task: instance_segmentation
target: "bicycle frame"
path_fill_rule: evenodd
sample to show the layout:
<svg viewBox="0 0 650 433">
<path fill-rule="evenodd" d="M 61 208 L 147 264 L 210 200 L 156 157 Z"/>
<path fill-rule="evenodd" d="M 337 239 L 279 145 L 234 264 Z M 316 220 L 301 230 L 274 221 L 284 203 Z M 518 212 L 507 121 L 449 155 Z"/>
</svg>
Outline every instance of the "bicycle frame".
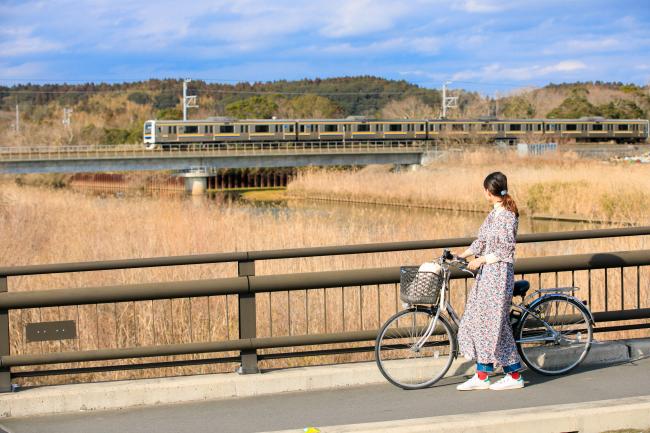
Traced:
<svg viewBox="0 0 650 433">
<path fill-rule="evenodd" d="M 553 341 L 557 342 L 559 333 L 543 319 L 537 315 L 533 309 L 529 308 L 534 306 L 547 296 L 554 294 L 561 294 L 567 292 L 574 292 L 580 288 L 574 287 L 559 287 L 557 288 L 539 289 L 527 295 L 520 304 L 513 302 L 510 305 L 517 310 L 528 313 L 541 322 L 550 334 L 548 337 L 532 337 L 532 338 L 516 340 L 516 343 L 524 342 L 545 341 Z M 444 310 L 450 318 L 453 325 L 458 329 L 461 319 L 453 307 L 448 301 L 447 293 L 449 289 L 449 282 L 451 274 L 448 263 L 441 258 L 439 261 L 443 271 L 443 284 L 438 304 L 431 307 L 436 309 L 436 312 L 429 324 L 426 332 L 413 347 L 414 351 L 419 351 L 424 345 L 435 329 L 440 314 Z M 590 310 L 585 307 L 592 324 L 594 324 L 593 316 Z M 580 304 L 583 302 L 571 295 L 563 295 L 574 300 Z M 534 297 L 539 294 L 543 295 L 531 302 L 526 304 L 526 301 Z M 515 329 L 519 321 L 511 323 L 513 330 Z M 470 272 L 465 269 L 459 268 L 464 271 Z"/>
</svg>

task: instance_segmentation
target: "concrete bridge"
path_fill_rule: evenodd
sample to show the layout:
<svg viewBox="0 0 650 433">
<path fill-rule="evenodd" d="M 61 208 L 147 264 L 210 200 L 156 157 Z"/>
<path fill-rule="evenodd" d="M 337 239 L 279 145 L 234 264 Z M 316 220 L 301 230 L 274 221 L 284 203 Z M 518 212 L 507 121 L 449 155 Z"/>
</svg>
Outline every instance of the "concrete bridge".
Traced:
<svg viewBox="0 0 650 433">
<path fill-rule="evenodd" d="M 650 287 L 646 278 L 650 267 L 650 250 L 626 251 L 517 259 L 514 273 L 538 282 L 568 277 L 572 283 L 583 277 L 581 296 L 591 306 L 596 322 L 594 347 L 578 372 L 552 379 L 525 372 L 527 387 L 518 392 L 457 394 L 454 385 L 473 370 L 473 363 L 456 358 L 447 377 L 430 389 L 404 392 L 384 382 L 372 359 L 315 367 L 276 368 L 269 361 L 294 358 L 293 365 L 307 365 L 314 356 L 323 356 L 372 353 L 382 304 L 395 311 L 399 267 L 273 275 L 255 275 L 256 261 L 461 247 L 469 244 L 473 238 L 450 239 L 266 251 L 248 251 L 172 257 L 10 267 L 0 268 L 0 392 L 0 429 L 17 433 L 37 432 L 114 431 L 216 431 L 239 432 L 284 430 L 299 431 L 308 425 L 327 426 L 322 432 L 439 431 L 539 431 L 541 418 L 547 431 L 597 432 L 620 427 L 650 427 L 649 340 L 626 338 L 609 342 L 608 333 L 642 332 L 650 327 Z M 11 278 L 23 276 L 204 264 L 236 263 L 237 277 L 215 279 L 9 292 Z M 199 303 L 207 298 L 224 298 L 230 307 L 194 311 L 172 317 L 172 326 L 182 328 L 212 317 L 228 324 L 229 336 L 220 340 L 191 333 L 188 341 L 153 340 L 141 345 L 128 332 L 146 333 L 148 321 L 134 319 L 136 302 L 185 299 Z M 55 377 L 89 380 L 86 374 L 194 366 L 227 365 L 238 366 L 238 373 L 230 373 L 78 384 L 21 388 L 7 393 L 25 379 Z M 626 228 L 518 235 L 517 243 L 650 235 L 650 227 Z M 293 292 L 305 293 L 304 313 L 315 316 L 325 327 L 300 331 L 291 323 L 304 308 L 288 296 Z M 288 327 L 279 324 L 271 303 L 289 301 Z M 102 330 L 104 344 L 90 349 L 74 343 Z M 322 307 L 307 301 L 307 292 L 324 293 Z M 459 297 L 467 276 L 453 274 Z M 84 310 L 83 321 L 74 312 L 74 307 Z M 159 323 L 168 319 L 158 315 L 151 322 Z M 262 334 L 263 327 L 270 322 L 270 333 Z M 191 359 L 174 356 L 202 354 Z M 335 305 L 347 307 L 341 311 L 333 309 Z M 161 406 L 181 402 L 187 405 Z"/>
<path fill-rule="evenodd" d="M 9 148 L 0 148 L 0 173 L 16 174 L 37 173 L 72 173 L 118 171 L 176 170 L 186 170 L 192 167 L 203 167 L 209 169 L 263 167 L 338 166 L 346 166 L 376 164 L 417 165 L 436 151 L 430 144 L 410 141 L 373 142 L 361 142 L 247 143 L 196 145 L 168 150 L 147 150 L 141 146 L 88 146 Z"/>
</svg>

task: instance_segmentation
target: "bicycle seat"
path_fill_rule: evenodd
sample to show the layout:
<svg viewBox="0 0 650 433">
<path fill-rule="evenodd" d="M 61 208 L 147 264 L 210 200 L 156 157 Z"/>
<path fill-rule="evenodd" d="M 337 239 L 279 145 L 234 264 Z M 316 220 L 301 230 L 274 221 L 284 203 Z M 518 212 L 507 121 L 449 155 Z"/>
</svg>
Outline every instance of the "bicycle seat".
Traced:
<svg viewBox="0 0 650 433">
<path fill-rule="evenodd" d="M 530 283 L 526 280 L 519 280 L 514 283 L 513 296 L 519 296 L 523 297 L 525 296 L 527 291 L 530 287 Z"/>
</svg>

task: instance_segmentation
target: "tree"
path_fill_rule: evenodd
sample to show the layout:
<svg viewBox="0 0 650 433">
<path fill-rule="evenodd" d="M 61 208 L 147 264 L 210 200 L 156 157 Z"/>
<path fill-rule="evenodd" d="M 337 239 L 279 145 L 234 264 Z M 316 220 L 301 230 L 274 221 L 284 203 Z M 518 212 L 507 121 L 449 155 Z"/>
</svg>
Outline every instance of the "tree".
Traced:
<svg viewBox="0 0 650 433">
<path fill-rule="evenodd" d="M 525 96 L 519 95 L 509 98 L 505 104 L 503 111 L 503 115 L 507 118 L 532 118 L 535 114 L 535 110 L 533 106 L 529 100 Z"/>
<path fill-rule="evenodd" d="M 174 108 L 179 104 L 180 99 L 178 95 L 174 93 L 170 92 L 164 92 L 155 96 L 153 107 L 157 109 Z"/>
<path fill-rule="evenodd" d="M 168 108 L 160 110 L 159 110 L 156 115 L 156 119 L 161 120 L 177 120 L 182 119 L 183 114 L 181 110 L 177 108 Z"/>
<path fill-rule="evenodd" d="M 403 99 L 389 102 L 381 109 L 381 117 L 389 119 L 412 119 L 410 118 L 423 119 L 435 117 L 433 108 L 426 104 L 419 98 L 415 96 L 409 96 Z"/>
<path fill-rule="evenodd" d="M 130 95 L 126 98 L 130 101 L 140 105 L 146 105 L 150 103 L 151 102 L 151 98 L 147 93 L 141 92 L 134 92 L 129 94 Z"/>
<path fill-rule="evenodd" d="M 241 100 L 231 103 L 226 106 L 226 113 L 231 116 L 242 119 L 244 118 L 265 119 L 270 118 L 275 115 L 278 110 L 278 105 L 275 101 L 275 97 L 271 96 L 255 96 Z"/>
<path fill-rule="evenodd" d="M 329 99 L 328 98 L 312 94 L 305 94 L 289 100 L 280 101 L 280 116 L 290 118 L 337 118 L 342 116 L 343 110 L 340 106 Z"/>
<path fill-rule="evenodd" d="M 644 112 L 635 102 L 627 100 L 618 99 L 608 103 L 598 106 L 598 110 L 603 117 L 615 119 L 635 119 L 644 117 Z"/>
<path fill-rule="evenodd" d="M 557 107 L 549 112 L 547 115 L 548 118 L 578 118 L 588 116 L 597 116 L 599 113 L 599 109 L 589 102 L 586 97 L 588 91 L 583 88 L 577 88 L 572 90 L 570 95 Z"/>
</svg>

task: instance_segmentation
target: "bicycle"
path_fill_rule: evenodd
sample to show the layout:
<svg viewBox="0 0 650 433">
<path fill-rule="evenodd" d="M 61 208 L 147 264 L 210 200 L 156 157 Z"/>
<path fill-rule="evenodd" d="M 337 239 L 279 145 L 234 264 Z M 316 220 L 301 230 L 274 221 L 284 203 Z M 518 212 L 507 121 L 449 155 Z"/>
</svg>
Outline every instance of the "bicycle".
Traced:
<svg viewBox="0 0 650 433">
<path fill-rule="evenodd" d="M 467 267 L 467 261 L 445 250 L 436 263 L 438 267 L 436 272 L 420 272 L 417 267 L 400 267 L 400 296 L 406 308 L 390 317 L 379 330 L 375 347 L 376 362 L 383 376 L 391 383 L 404 389 L 419 389 L 431 386 L 443 377 L 458 354 L 456 334 L 461 320 L 448 301 L 449 285 L 452 267 L 475 276 Z M 566 373 L 578 366 L 588 354 L 593 340 L 594 319 L 586 304 L 573 295 L 578 287 L 558 287 L 537 290 L 527 295 L 530 285 L 527 280 L 518 280 L 514 286 L 510 320 L 518 352 L 522 360 L 531 370 L 544 375 L 557 375 Z M 516 304 L 513 299 L 519 295 L 523 302 Z"/>
</svg>

